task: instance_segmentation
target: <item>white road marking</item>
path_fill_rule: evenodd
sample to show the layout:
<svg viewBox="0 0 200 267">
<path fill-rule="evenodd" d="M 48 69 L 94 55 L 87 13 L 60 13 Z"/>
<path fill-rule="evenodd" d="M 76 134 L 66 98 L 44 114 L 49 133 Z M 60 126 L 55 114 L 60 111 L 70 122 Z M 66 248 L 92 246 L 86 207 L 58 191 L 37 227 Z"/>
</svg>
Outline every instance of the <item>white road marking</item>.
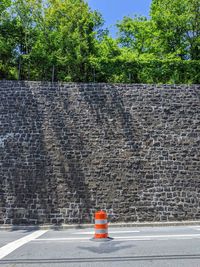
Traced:
<svg viewBox="0 0 200 267">
<path fill-rule="evenodd" d="M 141 236 L 136 236 L 134 237 L 130 236 L 118 237 L 114 237 L 115 239 L 132 240 L 170 240 L 177 239 L 175 240 L 180 239 L 198 239 L 200 238 L 200 234 L 188 234 L 186 235 L 163 235 Z"/>
<path fill-rule="evenodd" d="M 80 238 L 78 237 L 76 238 L 48 238 L 44 239 L 40 238 L 33 240 L 36 241 L 74 241 L 85 240 L 89 240 L 89 238 L 88 237 L 84 237 Z"/>
<path fill-rule="evenodd" d="M 9 243 L 6 245 L 0 248 L 0 260 L 15 250 L 27 243 L 34 240 L 42 235 L 48 231 L 49 230 L 38 230 L 26 236 Z"/>
<path fill-rule="evenodd" d="M 200 227 L 200 225 L 195 225 L 193 226 L 189 226 L 187 227 L 194 230 L 198 230 L 197 229 L 195 229 Z"/>
<path fill-rule="evenodd" d="M 109 234 L 120 233 L 118 234 L 123 233 L 138 233 L 141 231 L 135 231 L 137 230 L 133 231 L 109 231 L 108 229 L 108 232 Z M 72 233 L 76 235 L 81 235 L 94 234 L 94 231 L 89 231 L 91 232 L 80 232 Z"/>
<path fill-rule="evenodd" d="M 134 241 L 155 240 L 163 240 L 182 239 L 198 239 L 200 238 L 200 234 L 187 234 L 183 235 L 179 234 L 181 235 L 159 235 L 141 236 L 120 236 L 114 237 L 113 241 L 118 240 Z M 36 241 L 47 241 L 45 242 L 52 241 L 56 241 L 54 242 L 61 241 L 69 242 L 76 241 L 87 241 L 91 240 L 87 237 L 78 237 L 76 238 L 72 237 L 69 237 L 65 238 L 48 238 L 44 239 L 40 238 L 33 240 Z"/>
</svg>

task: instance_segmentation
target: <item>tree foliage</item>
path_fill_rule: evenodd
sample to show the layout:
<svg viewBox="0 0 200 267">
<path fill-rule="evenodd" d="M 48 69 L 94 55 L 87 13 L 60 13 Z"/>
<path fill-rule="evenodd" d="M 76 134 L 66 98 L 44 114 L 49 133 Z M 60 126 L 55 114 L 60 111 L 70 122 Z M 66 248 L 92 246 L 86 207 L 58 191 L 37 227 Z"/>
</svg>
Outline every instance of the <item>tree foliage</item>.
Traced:
<svg viewBox="0 0 200 267">
<path fill-rule="evenodd" d="M 124 17 L 122 21 L 117 23 L 118 33 L 118 39 L 111 38 L 108 31 L 102 29 L 103 21 L 101 14 L 96 11 L 92 11 L 85 0 L 0 0 L 0 78 L 9 79 L 49 80 L 58 81 L 89 82 L 127 82 L 162 83 L 200 83 L 200 62 L 200 5 L 198 0 L 152 0 L 150 19 L 142 16 Z"/>
<path fill-rule="evenodd" d="M 136 17 L 133 19 L 129 17 L 124 17 L 123 21 L 117 24 L 117 26 L 119 30 L 119 37 L 118 42 L 124 47 L 126 47 L 130 49 L 139 57 L 143 54 L 148 54 L 152 53 L 154 49 L 152 45 L 152 32 L 154 35 L 153 28 L 154 26 L 152 22 L 147 19 L 146 17 L 143 17 L 139 16 L 141 17 Z"/>
<path fill-rule="evenodd" d="M 135 18 L 126 17 L 117 25 L 119 30 L 119 43 L 123 46 L 131 48 L 139 56 L 142 54 L 153 54 L 154 58 L 167 59 L 175 59 L 178 57 L 182 59 L 200 60 L 200 5 L 199 0 L 181 0 L 183 1 L 175 0 L 153 0 L 151 7 L 151 17 L 149 20 L 144 17 L 133 17 Z"/>
<path fill-rule="evenodd" d="M 200 59 L 200 4 L 199 0 L 153 0 L 151 8 L 151 15 L 152 19 L 155 23 L 158 33 L 161 50 L 165 55 L 169 54 L 178 55 L 182 58 L 196 59 Z"/>
</svg>

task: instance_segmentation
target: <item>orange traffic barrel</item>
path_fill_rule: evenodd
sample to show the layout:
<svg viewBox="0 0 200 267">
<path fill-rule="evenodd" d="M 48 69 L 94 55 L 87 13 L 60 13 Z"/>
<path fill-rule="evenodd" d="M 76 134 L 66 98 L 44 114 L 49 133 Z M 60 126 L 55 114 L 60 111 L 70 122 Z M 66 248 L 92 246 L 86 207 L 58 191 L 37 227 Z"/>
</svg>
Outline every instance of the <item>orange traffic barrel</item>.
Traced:
<svg viewBox="0 0 200 267">
<path fill-rule="evenodd" d="M 108 236 L 108 227 L 107 216 L 106 212 L 101 210 L 102 211 L 97 211 L 95 214 L 95 234 L 93 239 L 91 240 L 100 241 L 108 241 L 113 239 L 109 237 Z"/>
</svg>

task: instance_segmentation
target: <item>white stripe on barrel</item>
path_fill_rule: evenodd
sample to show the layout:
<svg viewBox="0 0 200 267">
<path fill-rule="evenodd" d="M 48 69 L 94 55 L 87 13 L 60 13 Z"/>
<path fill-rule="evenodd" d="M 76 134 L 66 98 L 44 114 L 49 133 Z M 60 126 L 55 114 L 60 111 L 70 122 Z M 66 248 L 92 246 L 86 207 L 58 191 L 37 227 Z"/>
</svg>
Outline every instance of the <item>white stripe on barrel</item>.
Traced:
<svg viewBox="0 0 200 267">
<path fill-rule="evenodd" d="M 107 219 L 95 219 L 95 224 L 100 224 L 98 225 L 107 224 Z"/>
</svg>

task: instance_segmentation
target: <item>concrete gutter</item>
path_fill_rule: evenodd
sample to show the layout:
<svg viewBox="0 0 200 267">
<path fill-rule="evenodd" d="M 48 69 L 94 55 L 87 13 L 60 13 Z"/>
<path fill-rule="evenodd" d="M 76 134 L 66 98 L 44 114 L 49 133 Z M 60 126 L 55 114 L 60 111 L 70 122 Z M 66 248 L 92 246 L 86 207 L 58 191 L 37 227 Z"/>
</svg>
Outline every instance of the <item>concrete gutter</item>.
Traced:
<svg viewBox="0 0 200 267">
<path fill-rule="evenodd" d="M 93 228 L 95 224 L 63 224 L 61 225 L 1 225 L 0 227 L 0 231 L 2 230 L 6 231 L 25 230 L 30 230 L 28 231 L 35 230 L 59 230 L 74 229 L 78 229 Z M 200 220 L 198 221 L 183 221 L 163 222 L 125 222 L 113 223 L 109 223 L 109 227 L 113 228 L 122 227 L 155 227 L 176 226 L 187 226 L 196 225 L 200 226 Z"/>
</svg>

